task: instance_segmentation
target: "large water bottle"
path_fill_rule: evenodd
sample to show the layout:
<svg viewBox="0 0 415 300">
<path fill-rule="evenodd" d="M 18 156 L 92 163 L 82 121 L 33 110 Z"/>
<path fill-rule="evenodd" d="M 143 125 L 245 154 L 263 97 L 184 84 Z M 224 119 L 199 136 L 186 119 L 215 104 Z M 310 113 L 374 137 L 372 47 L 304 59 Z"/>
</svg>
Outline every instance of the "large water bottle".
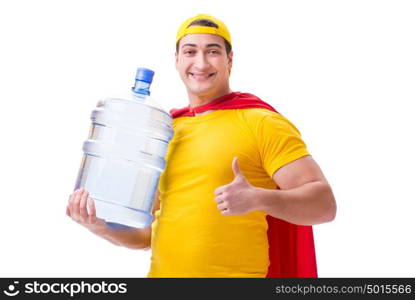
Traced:
<svg viewBox="0 0 415 300">
<path fill-rule="evenodd" d="M 101 101 L 102 105 L 91 112 L 91 118 L 92 122 L 88 138 L 83 145 L 84 154 L 76 183 L 75 189 L 84 188 L 88 191 L 95 204 L 97 217 L 116 227 L 123 226 L 142 228 L 149 226 L 152 221 L 151 210 L 160 175 L 165 167 L 165 156 L 168 144 L 173 135 L 171 116 L 161 108 L 150 96 L 150 87 L 154 72 L 144 68 L 138 68 L 134 85 L 130 98 L 106 98 Z"/>
</svg>

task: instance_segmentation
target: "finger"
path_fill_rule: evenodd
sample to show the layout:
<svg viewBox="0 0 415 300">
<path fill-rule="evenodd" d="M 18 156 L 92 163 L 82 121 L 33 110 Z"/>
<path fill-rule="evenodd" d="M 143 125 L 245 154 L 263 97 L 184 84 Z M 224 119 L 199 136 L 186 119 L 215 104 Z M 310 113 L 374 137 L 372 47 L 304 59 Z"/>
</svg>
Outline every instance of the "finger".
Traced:
<svg viewBox="0 0 415 300">
<path fill-rule="evenodd" d="M 71 193 L 68 199 L 68 205 L 71 206 L 73 202 L 73 200 L 75 196 L 78 191 L 79 190 L 74 190 L 73 193 Z"/>
<path fill-rule="evenodd" d="M 92 198 L 88 197 L 87 204 L 88 202 L 88 209 L 89 213 L 88 220 L 90 224 L 94 224 L 98 222 L 102 222 L 102 220 L 98 219 L 96 216 L 95 202 L 94 201 Z"/>
<path fill-rule="evenodd" d="M 216 196 L 217 196 L 223 193 L 225 190 L 229 185 L 229 184 L 225 185 L 219 187 L 215 189 L 214 194 Z"/>
<path fill-rule="evenodd" d="M 80 217 L 82 222 L 86 222 L 88 220 L 88 216 L 87 207 L 86 209 L 87 202 L 88 192 L 85 190 L 82 194 L 80 201 L 79 207 Z"/>
<path fill-rule="evenodd" d="M 220 211 L 222 215 L 226 215 L 224 216 L 228 215 L 231 215 L 231 213 L 229 209 L 228 208 L 224 208 L 226 209 Z"/>
<path fill-rule="evenodd" d="M 95 218 L 96 216 L 96 211 L 94 202 L 92 198 L 88 197 L 87 202 L 88 204 L 89 216 Z"/>
<path fill-rule="evenodd" d="M 218 204 L 224 201 L 224 197 L 222 193 L 221 195 L 215 197 L 214 200 L 217 204 Z"/>
<path fill-rule="evenodd" d="M 81 190 L 77 191 L 73 200 L 72 206 L 72 210 L 71 213 L 73 217 L 76 221 L 79 221 L 80 211 L 80 207 L 79 209 L 81 197 L 84 191 L 84 189 L 79 189 Z"/>
<path fill-rule="evenodd" d="M 242 176 L 243 176 L 239 168 L 238 163 L 238 157 L 234 157 L 233 161 L 232 162 L 232 169 L 235 176 L 235 177 Z"/>
<path fill-rule="evenodd" d="M 72 215 L 73 211 L 73 206 L 74 200 L 77 194 L 78 192 L 79 194 L 79 189 L 78 189 L 74 191 L 70 196 L 68 200 L 68 207 L 70 215 Z"/>
<path fill-rule="evenodd" d="M 223 202 L 222 202 L 218 204 L 217 207 L 219 210 L 224 211 L 222 210 L 226 210 L 228 209 L 227 204 L 229 203 Z"/>
</svg>

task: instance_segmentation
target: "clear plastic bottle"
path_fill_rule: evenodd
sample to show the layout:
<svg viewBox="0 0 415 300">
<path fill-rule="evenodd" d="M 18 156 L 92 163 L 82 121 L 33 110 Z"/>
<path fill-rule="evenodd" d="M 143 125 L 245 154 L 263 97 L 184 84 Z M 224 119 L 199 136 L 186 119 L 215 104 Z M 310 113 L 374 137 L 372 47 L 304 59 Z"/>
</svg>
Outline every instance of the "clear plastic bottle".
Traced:
<svg viewBox="0 0 415 300">
<path fill-rule="evenodd" d="M 134 87 L 130 99 L 114 98 L 106 98 L 101 101 L 101 105 L 90 113 L 92 122 L 88 138 L 83 145 L 84 153 L 76 184 L 74 189 L 85 188 L 95 203 L 97 217 L 116 227 L 123 226 L 142 228 L 149 226 L 152 221 L 151 210 L 160 175 L 165 167 L 165 156 L 168 144 L 173 135 L 171 116 L 160 107 L 150 96 L 150 87 L 154 72 L 144 68 L 138 68 Z"/>
</svg>

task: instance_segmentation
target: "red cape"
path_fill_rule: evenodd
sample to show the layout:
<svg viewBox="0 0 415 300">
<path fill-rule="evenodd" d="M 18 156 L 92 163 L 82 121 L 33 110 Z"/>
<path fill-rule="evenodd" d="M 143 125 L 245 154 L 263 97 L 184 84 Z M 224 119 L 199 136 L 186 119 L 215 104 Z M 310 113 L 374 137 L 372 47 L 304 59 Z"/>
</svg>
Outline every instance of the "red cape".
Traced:
<svg viewBox="0 0 415 300">
<path fill-rule="evenodd" d="M 296 225 L 267 215 L 268 227 L 269 255 L 270 263 L 267 276 L 269 278 L 287 277 L 294 278 L 296 277 L 311 278 L 317 277 L 317 268 L 314 243 L 312 226 L 304 226 Z M 187 107 L 180 109 L 172 109 L 170 112 L 173 118 L 188 116 L 195 116 L 196 113 L 201 113 L 208 110 L 231 109 L 264 108 L 278 113 L 274 108 L 257 97 L 247 93 L 234 92 L 218 98 L 205 105 L 194 108 Z"/>
</svg>

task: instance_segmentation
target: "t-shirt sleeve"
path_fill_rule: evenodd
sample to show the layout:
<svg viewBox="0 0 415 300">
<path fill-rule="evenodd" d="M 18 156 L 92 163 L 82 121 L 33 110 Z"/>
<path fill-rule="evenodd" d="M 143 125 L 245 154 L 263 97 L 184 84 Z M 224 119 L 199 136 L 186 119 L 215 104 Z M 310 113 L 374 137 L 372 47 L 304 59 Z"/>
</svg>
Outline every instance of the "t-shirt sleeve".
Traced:
<svg viewBox="0 0 415 300">
<path fill-rule="evenodd" d="M 287 119 L 281 115 L 277 114 L 272 114 L 264 117 L 259 123 L 257 135 L 259 150 L 263 167 L 271 178 L 276 171 L 283 166 L 295 160 L 304 156 L 310 155 L 298 129 Z"/>
</svg>

